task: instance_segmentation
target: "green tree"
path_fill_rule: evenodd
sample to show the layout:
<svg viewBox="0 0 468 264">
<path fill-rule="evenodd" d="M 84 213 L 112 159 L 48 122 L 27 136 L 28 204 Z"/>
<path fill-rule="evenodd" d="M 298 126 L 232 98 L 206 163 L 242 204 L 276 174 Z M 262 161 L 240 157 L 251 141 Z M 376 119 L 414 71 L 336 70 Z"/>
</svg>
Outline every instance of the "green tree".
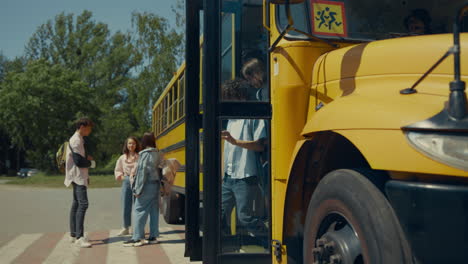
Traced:
<svg viewBox="0 0 468 264">
<path fill-rule="evenodd" d="M 5 72 L 6 70 L 5 68 L 7 61 L 8 63 L 8 59 L 4 56 L 2 52 L 0 50 L 0 83 L 2 82 L 6 72 Z"/>
<path fill-rule="evenodd" d="M 77 70 L 82 78 L 94 92 L 93 99 L 99 102 L 99 106 L 105 110 L 119 103 L 118 91 L 122 90 L 132 74 L 131 70 L 141 63 L 141 58 L 134 50 L 130 33 L 115 32 L 112 36 L 106 24 L 94 21 L 90 11 L 84 11 L 75 20 L 73 14 L 66 14 L 62 13 L 56 16 L 54 20 L 50 20 L 45 24 L 41 25 L 31 38 L 26 48 L 26 55 L 29 60 L 44 59 L 54 64 L 59 64 L 70 70 Z"/>
<path fill-rule="evenodd" d="M 0 52 L 0 84 L 4 79 L 7 73 L 12 72 L 23 72 L 27 61 L 24 57 L 16 57 L 15 59 L 11 60 L 10 60 Z"/>
<path fill-rule="evenodd" d="M 0 101 L 2 101 L 2 111 L 0 115 L 0 130 L 8 131 L 7 135 L 13 144 L 27 151 L 28 159 L 32 161 L 34 166 L 45 169 L 53 169 L 53 156 L 59 144 L 70 137 L 73 132 L 70 123 L 78 117 L 85 115 L 89 116 L 96 122 L 96 126 L 90 138 L 91 153 L 101 164 L 115 154 L 120 153 L 123 140 L 130 135 L 138 136 L 150 129 L 152 105 L 171 78 L 181 60 L 183 52 L 183 34 L 171 28 L 166 19 L 150 13 L 132 13 L 132 31 L 111 33 L 106 24 L 95 21 L 91 12 L 85 11 L 79 15 L 61 13 L 37 28 L 27 44 L 24 56 L 8 62 L 4 56 L 0 56 Z"/>
<path fill-rule="evenodd" d="M 14 145 L 26 151 L 28 159 L 36 166 L 41 169 L 50 170 L 54 169 L 54 154 L 61 142 L 69 138 L 73 132 L 72 121 L 83 114 L 94 118 L 100 111 L 88 102 L 92 94 L 90 87 L 80 80 L 79 76 L 76 72 L 64 68 L 59 65 L 54 65 L 44 60 L 31 61 L 26 67 L 24 72 L 10 72 L 6 74 L 0 93 L 0 100 L 2 104 L 2 110 L 0 114 L 0 119 L 5 130 Z"/>
<path fill-rule="evenodd" d="M 26 49 L 26 55 L 29 60 L 43 59 L 54 65 L 59 65 L 78 74 L 79 79 L 83 81 L 92 92 L 89 96 L 88 104 L 98 108 L 101 114 L 95 118 L 96 128 L 91 138 L 93 144 L 99 151 L 93 157 L 99 161 L 103 161 L 116 151 L 120 151 L 116 142 L 121 141 L 132 131 L 138 128 L 129 129 L 124 118 L 126 114 L 116 110 L 123 100 L 122 93 L 134 80 L 135 67 L 141 63 L 141 55 L 136 52 L 130 33 L 117 32 L 112 35 L 106 24 L 94 21 L 91 11 L 85 11 L 75 18 L 73 14 L 59 14 L 55 18 L 40 26 L 30 39 Z"/>
<path fill-rule="evenodd" d="M 170 28 L 167 19 L 154 14 L 143 12 L 145 13 L 133 13 L 132 18 L 133 27 L 136 33 L 135 42 L 135 46 L 138 53 L 143 59 L 143 63 L 138 68 L 139 75 L 137 79 L 133 84 L 127 88 L 129 109 L 135 114 L 141 114 L 135 116 L 140 132 L 149 130 L 151 126 L 151 112 L 153 104 L 172 77 L 176 69 L 177 63 L 177 59 L 182 53 L 182 42 L 183 38 L 181 34 Z"/>
</svg>

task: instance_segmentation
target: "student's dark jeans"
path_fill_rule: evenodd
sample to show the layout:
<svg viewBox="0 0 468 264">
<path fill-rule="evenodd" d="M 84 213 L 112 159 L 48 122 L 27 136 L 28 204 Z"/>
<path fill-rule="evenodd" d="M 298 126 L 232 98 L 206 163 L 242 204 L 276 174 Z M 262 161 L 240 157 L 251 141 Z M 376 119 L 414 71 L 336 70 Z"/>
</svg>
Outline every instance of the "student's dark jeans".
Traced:
<svg viewBox="0 0 468 264">
<path fill-rule="evenodd" d="M 70 236 L 78 238 L 83 237 L 84 229 L 83 224 L 84 226 L 84 221 L 87 208 L 88 208 L 88 204 L 87 187 L 83 185 L 78 185 L 73 182 L 73 201 L 70 213 Z"/>
</svg>

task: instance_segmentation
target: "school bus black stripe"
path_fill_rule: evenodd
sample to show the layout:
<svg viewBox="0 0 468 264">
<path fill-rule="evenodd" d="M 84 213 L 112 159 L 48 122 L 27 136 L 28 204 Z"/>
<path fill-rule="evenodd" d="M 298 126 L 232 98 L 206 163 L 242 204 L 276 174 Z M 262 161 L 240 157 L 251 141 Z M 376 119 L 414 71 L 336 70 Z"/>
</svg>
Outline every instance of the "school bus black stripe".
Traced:
<svg viewBox="0 0 468 264">
<path fill-rule="evenodd" d="M 178 149 L 185 147 L 185 140 L 181 140 L 183 141 L 178 142 L 167 147 L 163 149 L 159 149 L 164 153 L 165 153 Z"/>
</svg>

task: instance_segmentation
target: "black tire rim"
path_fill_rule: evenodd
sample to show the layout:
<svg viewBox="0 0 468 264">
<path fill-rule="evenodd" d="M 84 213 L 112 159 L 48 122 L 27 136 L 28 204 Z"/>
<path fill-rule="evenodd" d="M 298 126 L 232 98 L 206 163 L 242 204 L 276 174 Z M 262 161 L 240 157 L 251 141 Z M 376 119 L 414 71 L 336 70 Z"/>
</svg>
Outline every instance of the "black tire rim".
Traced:
<svg viewBox="0 0 468 264">
<path fill-rule="evenodd" d="M 327 214 L 321 222 L 315 240 L 315 248 L 312 249 L 312 253 L 314 257 L 314 264 L 364 264 L 362 253 L 363 251 L 357 234 L 351 223 L 341 214 L 337 212 L 332 212 Z"/>
</svg>

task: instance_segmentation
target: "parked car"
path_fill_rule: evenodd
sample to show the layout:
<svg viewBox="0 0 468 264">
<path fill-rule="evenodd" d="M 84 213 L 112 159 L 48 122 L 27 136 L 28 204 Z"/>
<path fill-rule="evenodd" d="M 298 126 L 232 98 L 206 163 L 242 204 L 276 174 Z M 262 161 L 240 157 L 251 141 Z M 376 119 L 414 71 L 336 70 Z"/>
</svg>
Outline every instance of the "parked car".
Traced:
<svg viewBox="0 0 468 264">
<path fill-rule="evenodd" d="M 35 169 L 30 169 L 27 174 L 28 178 L 29 177 L 36 175 L 38 172 L 39 174 L 39 170 Z"/>
<path fill-rule="evenodd" d="M 17 172 L 17 176 L 21 178 L 30 177 L 38 173 L 39 171 L 37 169 L 27 168 L 22 168 Z"/>
</svg>

